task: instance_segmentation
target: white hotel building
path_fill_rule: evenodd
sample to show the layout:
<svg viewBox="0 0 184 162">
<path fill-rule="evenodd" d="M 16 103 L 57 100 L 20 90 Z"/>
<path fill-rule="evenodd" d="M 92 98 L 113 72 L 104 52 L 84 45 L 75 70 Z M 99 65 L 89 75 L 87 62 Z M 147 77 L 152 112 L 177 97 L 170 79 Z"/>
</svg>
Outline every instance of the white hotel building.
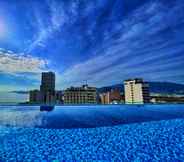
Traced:
<svg viewBox="0 0 184 162">
<path fill-rule="evenodd" d="M 137 79 L 133 79 L 125 80 L 124 82 L 125 98 L 125 103 L 128 104 L 141 104 L 148 103 L 150 102 L 149 89 L 149 84 L 143 81 L 143 79 L 135 78 Z"/>
</svg>

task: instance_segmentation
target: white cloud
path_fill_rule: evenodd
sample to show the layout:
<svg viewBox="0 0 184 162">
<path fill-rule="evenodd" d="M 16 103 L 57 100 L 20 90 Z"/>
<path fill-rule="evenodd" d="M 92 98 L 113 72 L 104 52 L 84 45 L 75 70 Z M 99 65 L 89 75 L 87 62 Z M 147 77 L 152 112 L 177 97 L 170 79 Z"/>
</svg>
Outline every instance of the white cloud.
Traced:
<svg viewBox="0 0 184 162">
<path fill-rule="evenodd" d="M 30 45 L 26 51 L 26 52 L 30 53 L 33 50 L 38 46 L 45 47 L 45 42 L 57 31 L 61 29 L 64 24 L 70 20 L 66 13 L 65 12 L 62 5 L 62 2 L 48 1 L 49 11 L 50 9 L 50 15 L 49 19 L 50 23 L 49 25 L 45 23 L 41 14 L 39 10 L 36 8 L 34 13 L 37 21 L 38 29 L 38 34 L 37 32 L 34 40 Z"/>
<path fill-rule="evenodd" d="M 41 59 L 36 57 L 34 57 L 30 55 L 22 54 L 17 54 L 12 52 L 5 52 L 5 50 L 1 51 L 0 52 L 0 72 L 5 73 L 15 74 L 16 75 L 20 73 L 39 73 L 44 70 L 45 70 L 48 64 L 48 61 L 46 60 Z"/>
<path fill-rule="evenodd" d="M 54 30 L 58 30 L 64 23 L 68 21 L 67 19 L 66 21 L 67 17 L 63 9 L 63 7 L 61 3 L 59 3 L 59 4 L 54 1 L 50 2 L 52 3 L 49 3 L 51 15 L 51 20 L 52 24 L 51 26 L 53 27 L 50 27 Z"/>
</svg>

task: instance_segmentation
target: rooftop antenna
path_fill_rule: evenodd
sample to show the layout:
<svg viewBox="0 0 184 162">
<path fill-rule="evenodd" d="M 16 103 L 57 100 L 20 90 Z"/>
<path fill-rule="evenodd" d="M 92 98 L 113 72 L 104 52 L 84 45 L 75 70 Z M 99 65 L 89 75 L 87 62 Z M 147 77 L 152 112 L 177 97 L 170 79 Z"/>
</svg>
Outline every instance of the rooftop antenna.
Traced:
<svg viewBox="0 0 184 162">
<path fill-rule="evenodd" d="M 87 80 L 85 80 L 85 85 L 87 85 Z"/>
</svg>

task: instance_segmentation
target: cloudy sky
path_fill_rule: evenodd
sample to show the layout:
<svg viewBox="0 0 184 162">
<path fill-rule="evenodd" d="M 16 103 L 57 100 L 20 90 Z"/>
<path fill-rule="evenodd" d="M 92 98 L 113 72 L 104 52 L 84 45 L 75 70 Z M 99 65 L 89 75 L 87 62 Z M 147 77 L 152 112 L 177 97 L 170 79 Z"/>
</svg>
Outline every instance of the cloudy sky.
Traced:
<svg viewBox="0 0 184 162">
<path fill-rule="evenodd" d="M 87 80 L 90 85 L 94 85 L 98 87 L 117 83 L 121 83 L 125 79 L 133 77 L 142 77 L 148 81 L 167 81 L 180 83 L 184 83 L 184 5 L 183 0 L 81 0 L 0 0 L 0 91 L 23 90 L 28 90 L 34 88 L 39 88 L 40 80 L 40 73 L 43 71 L 52 71 L 56 72 L 57 78 L 57 89 L 63 89 L 72 85 L 77 86 L 83 84 Z"/>
</svg>

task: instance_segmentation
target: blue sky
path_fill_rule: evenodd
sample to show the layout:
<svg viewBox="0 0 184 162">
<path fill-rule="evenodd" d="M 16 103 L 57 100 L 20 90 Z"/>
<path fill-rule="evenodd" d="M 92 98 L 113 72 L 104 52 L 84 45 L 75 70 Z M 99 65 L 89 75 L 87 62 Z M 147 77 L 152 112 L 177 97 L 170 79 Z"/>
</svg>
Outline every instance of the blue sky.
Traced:
<svg viewBox="0 0 184 162">
<path fill-rule="evenodd" d="M 40 80 L 40 73 L 43 71 L 55 71 L 57 76 L 57 89 L 64 89 L 72 85 L 77 86 L 83 84 L 87 80 L 89 84 L 99 87 L 118 83 L 122 83 L 125 79 L 133 77 L 142 77 L 148 81 L 167 81 L 171 82 L 184 83 L 184 5 L 183 0 L 168 1 L 164 0 L 91 0 L 19 0 L 0 0 L 0 91 L 23 90 L 27 90 L 35 88 L 39 88 Z"/>
</svg>

